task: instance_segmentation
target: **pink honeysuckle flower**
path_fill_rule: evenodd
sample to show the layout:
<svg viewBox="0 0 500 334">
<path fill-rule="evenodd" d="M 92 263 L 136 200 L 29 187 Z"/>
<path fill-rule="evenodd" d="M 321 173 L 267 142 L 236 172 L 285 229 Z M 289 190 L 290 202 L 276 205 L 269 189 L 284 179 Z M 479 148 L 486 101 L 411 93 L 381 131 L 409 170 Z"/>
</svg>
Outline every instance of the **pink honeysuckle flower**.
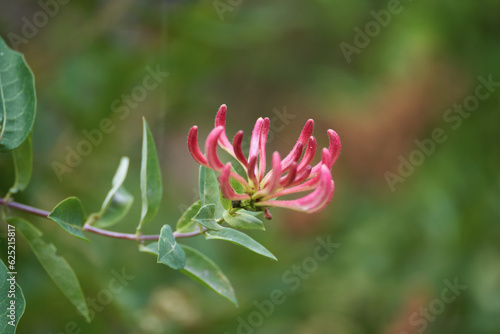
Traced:
<svg viewBox="0 0 500 334">
<path fill-rule="evenodd" d="M 226 135 L 225 126 L 227 107 L 222 105 L 217 114 L 215 121 L 215 127 L 209 134 L 205 142 L 205 156 L 201 151 L 198 144 L 197 131 L 197 125 L 191 128 L 188 138 L 188 148 L 195 161 L 204 166 L 210 168 L 219 173 L 219 182 L 222 195 L 233 202 L 233 206 L 253 211 L 264 211 L 265 218 L 272 219 L 268 207 L 281 207 L 311 213 L 322 210 L 331 201 L 334 191 L 334 184 L 330 170 L 340 154 L 341 144 L 340 139 L 336 132 L 330 129 L 327 133 L 329 140 L 329 147 L 322 149 L 322 160 L 314 166 L 310 165 L 315 155 L 317 147 L 317 141 L 312 135 L 314 124 L 312 118 L 307 121 L 296 143 L 287 156 L 282 159 L 278 152 L 273 152 L 270 171 L 266 173 L 266 147 L 270 124 L 269 118 L 259 118 L 256 122 L 251 137 L 248 158 L 242 152 L 243 132 L 239 131 L 231 143 Z M 222 163 L 219 158 L 217 151 L 218 146 L 225 150 L 240 163 L 246 175 L 246 178 L 238 174 L 233 170 L 230 162 Z M 292 200 L 279 200 L 278 197 L 302 192 L 311 191 L 308 195 Z M 236 193 L 230 182 L 231 177 L 243 186 L 244 193 Z"/>
</svg>

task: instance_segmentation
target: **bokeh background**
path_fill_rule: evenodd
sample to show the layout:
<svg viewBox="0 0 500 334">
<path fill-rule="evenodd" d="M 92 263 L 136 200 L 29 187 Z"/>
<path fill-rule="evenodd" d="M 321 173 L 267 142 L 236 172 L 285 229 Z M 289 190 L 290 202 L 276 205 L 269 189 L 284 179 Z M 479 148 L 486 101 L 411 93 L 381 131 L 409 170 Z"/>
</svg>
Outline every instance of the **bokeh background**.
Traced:
<svg viewBox="0 0 500 334">
<path fill-rule="evenodd" d="M 272 149 L 288 152 L 307 118 L 316 119 L 315 135 L 322 147 L 327 145 L 326 129 L 335 128 L 342 140 L 342 154 L 333 169 L 336 191 L 332 204 L 322 213 L 307 215 L 275 209 L 265 232 L 251 233 L 280 259 L 276 263 L 228 243 L 195 238 L 185 242 L 195 245 L 215 261 L 232 281 L 240 303 L 239 308 L 179 273 L 157 264 L 152 256 L 137 252 L 135 243 L 91 235 L 92 244 L 74 239 L 47 220 L 30 218 L 71 263 L 81 281 L 86 296 L 95 299 L 113 278 L 112 269 L 136 276 L 104 305 L 97 303 L 95 320 L 88 325 L 50 280 L 24 242 L 19 239 L 17 252 L 18 280 L 25 293 L 28 308 L 19 325 L 19 333 L 285 333 L 289 334 L 364 333 L 500 333 L 500 124 L 498 83 L 467 117 L 446 111 L 473 98 L 482 78 L 500 82 L 500 3 L 496 1 L 402 1 L 385 26 L 375 24 L 374 13 L 390 9 L 394 2 L 360 0 L 218 1 L 4 1 L 0 11 L 0 35 L 24 54 L 37 79 L 38 110 L 34 133 L 35 166 L 31 186 L 16 200 L 49 210 L 67 196 L 80 196 L 88 212 L 98 211 L 122 155 L 131 157 L 131 169 L 125 185 L 135 196 L 133 210 L 115 230 L 133 231 L 140 215 L 139 174 L 143 115 L 149 121 L 157 143 L 163 172 L 164 196 L 161 211 L 145 232 L 156 233 L 164 223 L 174 224 L 184 208 L 196 199 L 197 166 L 186 149 L 188 128 L 197 123 L 203 139 L 211 129 L 218 106 L 228 104 L 228 131 L 231 137 L 239 128 L 249 133 L 257 116 L 274 117 Z M 54 162 L 64 163 L 68 147 L 75 149 L 85 137 L 83 132 L 98 128 L 102 118 L 111 118 L 114 128 L 79 164 L 59 180 L 53 168 Z M 282 278 L 313 255 L 319 239 L 329 238 L 340 247 L 295 285 Z M 149 91 L 143 99 L 130 103 L 125 116 L 126 98 L 147 74 L 148 67 L 169 73 L 157 88 Z M 285 292 L 286 299 L 260 321 L 256 304 L 268 299 L 275 288 Z M 428 141 L 439 127 L 447 137 L 428 154 L 422 154 L 415 141 Z M 0 156 L 1 188 L 5 193 L 12 181 L 12 164 L 7 155 Z M 397 174 L 402 160 L 412 158 L 419 163 L 395 184 L 387 181 L 387 172 Z M 466 286 L 452 302 L 443 302 L 446 281 Z M 358 48 L 346 58 L 341 45 Z M 355 37 L 367 28 L 372 29 L 368 38 Z M 27 24 L 36 22 L 40 26 L 30 30 Z M 457 117 L 452 123 L 445 115 Z"/>
</svg>

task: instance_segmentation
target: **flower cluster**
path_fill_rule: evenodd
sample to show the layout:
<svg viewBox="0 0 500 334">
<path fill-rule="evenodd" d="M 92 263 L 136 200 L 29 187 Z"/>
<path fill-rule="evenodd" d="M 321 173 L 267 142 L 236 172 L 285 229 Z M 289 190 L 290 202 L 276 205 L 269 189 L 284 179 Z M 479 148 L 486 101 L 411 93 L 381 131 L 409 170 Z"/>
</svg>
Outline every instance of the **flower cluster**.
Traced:
<svg viewBox="0 0 500 334">
<path fill-rule="evenodd" d="M 322 210 L 331 201 L 334 191 L 334 184 L 330 171 L 339 155 L 341 147 L 340 139 L 336 132 L 330 129 L 327 133 L 329 138 L 329 148 L 323 148 L 321 161 L 312 167 L 311 163 L 317 150 L 317 141 L 312 135 L 314 124 L 312 118 L 307 121 L 296 143 L 288 155 L 283 160 L 277 151 L 272 154 L 271 169 L 266 175 L 266 146 L 270 125 L 270 118 L 258 118 L 252 132 L 248 159 L 242 151 L 243 131 L 236 133 L 232 143 L 228 139 L 225 129 L 227 107 L 223 104 L 218 111 L 215 121 L 215 127 L 209 134 L 205 143 L 205 156 L 201 151 L 198 144 L 197 125 L 191 128 L 188 138 L 188 148 L 195 161 L 202 165 L 220 173 L 219 178 L 221 192 L 224 197 L 236 203 L 240 207 L 250 210 L 260 210 L 265 212 L 266 219 L 272 218 L 267 207 L 282 207 L 310 213 Z M 230 162 L 223 164 L 220 160 L 216 150 L 218 145 L 236 159 L 241 165 L 246 175 L 246 179 L 233 170 Z M 312 192 L 302 197 L 292 200 L 279 200 L 275 198 L 311 190 Z M 243 185 L 244 193 L 237 193 L 231 185 L 230 178 Z"/>
</svg>

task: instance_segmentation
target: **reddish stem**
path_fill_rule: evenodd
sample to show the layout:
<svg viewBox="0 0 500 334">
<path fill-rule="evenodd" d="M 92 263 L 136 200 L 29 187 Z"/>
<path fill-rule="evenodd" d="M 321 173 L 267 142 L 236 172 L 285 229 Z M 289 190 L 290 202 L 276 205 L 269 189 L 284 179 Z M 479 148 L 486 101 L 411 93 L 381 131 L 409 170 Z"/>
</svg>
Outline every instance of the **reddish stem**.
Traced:
<svg viewBox="0 0 500 334">
<path fill-rule="evenodd" d="M 83 230 L 87 231 L 104 236 L 120 239 L 135 240 L 141 241 L 146 240 L 158 240 L 161 235 L 140 235 L 116 232 L 111 231 L 98 228 L 88 224 L 83 225 Z M 50 212 L 33 207 L 23 204 L 12 201 L 10 201 L 0 198 L 0 205 L 8 207 L 22 211 L 45 218 L 48 218 Z M 197 231 L 184 233 L 174 232 L 173 234 L 175 238 L 185 238 L 195 236 L 200 234 L 206 231 L 206 228 L 202 228 Z"/>
</svg>

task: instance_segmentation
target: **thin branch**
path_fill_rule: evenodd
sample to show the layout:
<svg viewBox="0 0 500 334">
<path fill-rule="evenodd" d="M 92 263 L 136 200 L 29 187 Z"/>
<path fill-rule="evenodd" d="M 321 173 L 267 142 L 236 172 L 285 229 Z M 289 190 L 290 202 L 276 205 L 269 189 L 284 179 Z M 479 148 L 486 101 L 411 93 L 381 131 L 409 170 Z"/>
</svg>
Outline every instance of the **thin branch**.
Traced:
<svg viewBox="0 0 500 334">
<path fill-rule="evenodd" d="M 139 238 L 136 234 L 132 234 L 116 232 L 111 231 L 98 228 L 88 224 L 85 224 L 83 228 L 84 231 L 87 231 L 104 236 L 120 239 L 135 240 L 157 240 L 159 239 L 159 235 L 140 235 Z"/>
<path fill-rule="evenodd" d="M 91 232 L 97 234 L 110 237 L 119 239 L 136 240 L 142 241 L 145 240 L 158 240 L 161 235 L 140 235 L 124 233 L 116 232 L 111 231 L 98 228 L 88 224 L 84 225 L 83 230 Z M 175 232 L 173 234 L 175 238 L 185 238 L 199 235 L 207 230 L 206 228 L 202 228 L 197 231 L 183 233 Z"/>
<path fill-rule="evenodd" d="M 161 235 L 140 235 L 125 233 L 115 232 L 98 228 L 88 224 L 85 224 L 82 229 L 85 231 L 91 232 L 96 234 L 113 238 L 131 240 L 141 241 L 148 240 L 158 240 Z M 48 218 L 50 212 L 33 207 L 23 204 L 12 201 L 6 200 L 0 197 L 0 206 L 4 206 L 8 207 L 45 218 Z M 206 228 L 202 228 L 197 231 L 183 233 L 175 232 L 173 234 L 175 238 L 186 238 L 196 236 L 201 234 L 207 230 Z"/>
<path fill-rule="evenodd" d="M 50 213 L 50 212 L 36 208 L 19 203 L 12 201 L 6 201 L 5 199 L 1 198 L 0 199 L 0 205 L 13 208 L 22 211 L 35 215 L 45 218 L 47 218 Z"/>
</svg>

